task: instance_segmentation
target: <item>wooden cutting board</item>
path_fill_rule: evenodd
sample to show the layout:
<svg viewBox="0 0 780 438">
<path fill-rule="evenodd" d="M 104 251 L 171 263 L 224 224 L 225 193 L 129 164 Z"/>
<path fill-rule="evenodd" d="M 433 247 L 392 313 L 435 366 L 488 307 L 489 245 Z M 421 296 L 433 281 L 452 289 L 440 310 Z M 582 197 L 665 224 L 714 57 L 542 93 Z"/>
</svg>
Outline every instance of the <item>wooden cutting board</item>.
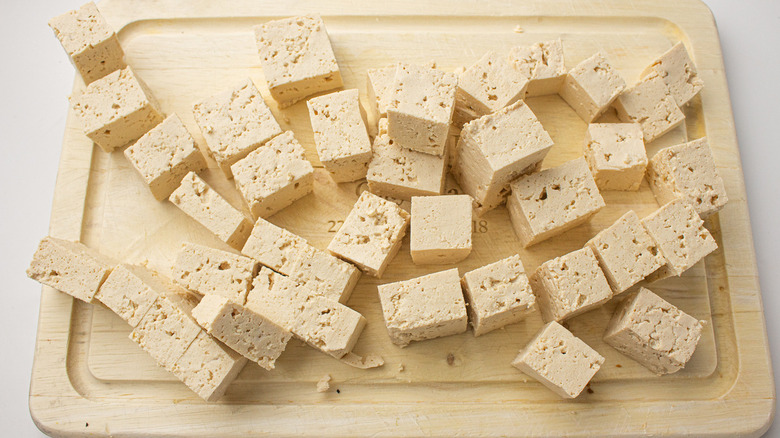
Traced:
<svg viewBox="0 0 780 438">
<path fill-rule="evenodd" d="M 476 339 L 471 332 L 399 348 L 388 342 L 375 285 L 444 269 L 412 265 L 407 240 L 381 281 L 363 275 L 349 303 L 370 321 L 355 350 L 384 356 L 384 368 L 356 370 L 294 341 L 271 373 L 249 364 L 218 403 L 205 404 L 128 339 L 129 326 L 104 308 L 84 304 L 44 287 L 29 402 L 33 418 L 42 431 L 54 435 L 210 436 L 281 435 L 336 436 L 365 435 L 586 435 L 681 434 L 704 435 L 759 434 L 772 422 L 775 394 L 741 167 L 717 31 L 709 9 L 696 0 L 654 1 L 431 1 L 371 2 L 318 0 L 313 2 L 106 0 L 98 6 L 118 32 L 128 62 L 155 93 L 166 113 L 178 113 L 200 144 L 204 144 L 190 111 L 193 103 L 250 76 L 267 96 L 251 26 L 276 18 L 315 12 L 324 17 L 347 88 L 358 88 L 366 105 L 366 68 L 385 66 L 399 60 L 422 63 L 434 60 L 443 71 L 471 64 L 489 49 L 506 53 L 513 46 L 562 37 L 568 67 L 602 49 L 630 85 L 653 59 L 681 39 L 688 46 L 707 87 L 685 110 L 686 124 L 647 146 L 649 156 L 664 146 L 707 135 L 731 202 L 706 223 L 721 248 L 681 277 L 654 283 L 651 289 L 708 324 L 695 355 L 683 372 L 659 378 L 602 342 L 601 336 L 615 303 L 570 320 L 568 327 L 606 357 L 606 363 L 580 398 L 565 402 L 508 364 L 542 324 L 539 315 Z M 166 274 L 182 241 L 193 241 L 223 248 L 223 244 L 167 202 L 156 202 L 120 153 L 107 154 L 92 145 L 71 112 L 68 119 L 52 211 L 51 235 L 81 241 L 123 261 L 148 264 Z M 462 273 L 519 251 L 528 273 L 544 261 L 576 249 L 631 208 L 642 217 L 659 207 L 645 182 L 639 192 L 603 192 L 607 206 L 588 223 L 524 251 L 517 241 L 503 206 L 474 221 L 474 253 L 457 265 Z M 314 193 L 269 219 L 324 249 L 366 184 L 362 182 L 336 185 L 321 168 L 315 152 L 304 102 L 282 111 L 271 105 L 278 121 L 307 147 L 307 156 L 317 167 Z M 527 100 L 556 143 L 543 165 L 548 168 L 580 156 L 586 125 L 557 95 Z M 244 209 L 235 187 L 211 164 L 204 177 L 236 205 Z M 327 373 L 333 377 L 330 392 L 317 393 L 316 382 Z M 450 180 L 446 191 L 459 191 Z M 74 89 L 84 87 L 77 78 Z"/>
</svg>

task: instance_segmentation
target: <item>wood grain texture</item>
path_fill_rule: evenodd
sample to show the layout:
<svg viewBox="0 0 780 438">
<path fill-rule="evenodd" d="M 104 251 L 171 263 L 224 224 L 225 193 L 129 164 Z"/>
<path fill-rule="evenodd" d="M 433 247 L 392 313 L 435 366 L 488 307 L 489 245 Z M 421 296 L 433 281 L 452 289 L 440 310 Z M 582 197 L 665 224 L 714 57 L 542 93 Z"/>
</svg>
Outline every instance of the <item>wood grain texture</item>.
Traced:
<svg viewBox="0 0 780 438">
<path fill-rule="evenodd" d="M 370 321 L 355 352 L 382 354 L 387 365 L 373 370 L 356 370 L 297 342 L 291 342 L 272 373 L 249 364 L 219 403 L 205 404 L 128 339 L 129 327 L 105 308 L 83 304 L 46 287 L 43 292 L 30 396 L 30 409 L 39 428 L 52 435 L 175 436 L 311 435 L 315 436 L 388 435 L 468 435 L 611 436 L 639 434 L 758 435 L 772 422 L 775 396 L 740 161 L 716 28 L 708 9 L 697 1 L 623 1 L 396 2 L 391 6 L 346 1 L 285 4 L 281 2 L 131 1 L 109 0 L 98 5 L 119 34 L 129 64 L 152 89 L 166 113 L 176 112 L 204 147 L 190 110 L 193 103 L 250 76 L 259 87 L 283 128 L 293 130 L 318 168 L 305 102 L 281 111 L 273 105 L 262 77 L 251 27 L 273 18 L 318 11 L 325 20 L 347 88 L 359 88 L 365 105 L 365 69 L 403 60 L 423 63 L 434 59 L 443 71 L 470 64 L 488 50 L 507 52 L 513 46 L 561 36 L 568 67 L 602 49 L 630 85 L 657 55 L 681 39 L 687 44 L 707 86 L 685 110 L 687 123 L 648 146 L 648 155 L 664 146 L 707 135 L 731 201 L 724 210 L 705 221 L 721 248 L 684 275 L 649 286 L 667 300 L 708 323 L 696 353 L 682 372 L 659 378 L 600 341 L 615 302 L 571 320 L 569 328 L 607 358 L 587 392 L 574 401 L 562 400 L 508 364 L 542 324 L 539 315 L 478 338 L 465 334 L 413 344 L 403 350 L 391 344 L 382 321 L 375 285 L 405 279 L 444 268 L 412 265 L 407 240 L 381 281 L 363 276 L 348 304 Z M 183 240 L 221 247 L 225 245 L 168 203 L 157 203 L 120 153 L 107 154 L 94 147 L 81 131 L 78 121 L 69 113 L 52 214 L 51 235 L 76 240 L 128 262 L 145 262 L 167 274 Z M 457 266 L 462 273 L 519 251 L 528 273 L 544 261 L 575 249 L 631 208 L 643 217 L 658 207 L 645 181 L 638 193 L 603 192 L 607 205 L 591 222 L 523 251 L 502 206 L 474 223 L 474 252 Z M 321 167 L 316 169 L 315 192 L 269 219 L 325 248 L 366 183 L 335 184 Z M 580 156 L 586 125 L 557 95 L 527 100 L 556 143 L 542 166 L 551 167 Z M 237 207 L 247 210 L 234 187 L 212 163 L 203 177 Z M 331 392 L 317 393 L 315 383 L 325 374 L 332 375 Z M 459 191 L 450 178 L 446 190 Z"/>
</svg>

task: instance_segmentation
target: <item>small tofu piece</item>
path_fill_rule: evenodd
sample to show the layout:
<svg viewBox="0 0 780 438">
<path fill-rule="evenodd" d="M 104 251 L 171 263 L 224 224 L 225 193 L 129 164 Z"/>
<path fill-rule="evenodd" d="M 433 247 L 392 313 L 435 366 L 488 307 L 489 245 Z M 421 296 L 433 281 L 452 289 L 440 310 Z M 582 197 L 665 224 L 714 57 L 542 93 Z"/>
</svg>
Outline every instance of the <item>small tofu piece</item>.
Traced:
<svg viewBox="0 0 780 438">
<path fill-rule="evenodd" d="M 624 300 L 616 310 L 606 330 L 603 338 L 605 342 L 650 370 L 659 375 L 674 373 L 682 369 L 692 356 L 700 338 L 705 321 L 701 321 L 687 314 L 646 288 L 641 288 Z"/>
<path fill-rule="evenodd" d="M 579 395 L 603 364 L 605 359 L 597 352 L 558 323 L 553 321 L 546 324 L 538 333 L 520 352 L 512 363 L 514 367 L 538 381 L 561 397 L 572 399 Z"/>
<path fill-rule="evenodd" d="M 95 299 L 102 303 L 133 327 L 137 326 L 142 317 L 148 312 L 155 300 L 169 288 L 168 284 L 154 273 L 143 267 L 126 264 L 120 264 L 111 272 L 95 295 Z"/>
<path fill-rule="evenodd" d="M 444 155 L 446 142 L 454 109 L 457 80 L 457 75 L 422 66 L 400 63 L 396 70 L 392 90 L 392 97 L 387 111 L 388 125 L 388 134 L 390 138 L 409 149 L 440 156 Z"/>
<path fill-rule="evenodd" d="M 636 213 L 630 210 L 609 227 L 601 231 L 586 243 L 591 249 L 598 259 L 599 265 L 604 273 L 615 295 L 622 293 L 664 265 L 666 261 L 654 241 L 645 229 Z"/>
<path fill-rule="evenodd" d="M 519 176 L 536 170 L 553 145 L 553 141 L 529 107 L 521 100 L 503 109 L 470 122 L 463 127 L 457 145 L 457 160 L 453 167 L 453 174 L 464 192 L 472 196 L 478 204 L 477 211 L 480 215 L 504 203 L 510 190 L 510 182 Z"/>
<path fill-rule="evenodd" d="M 644 76 L 654 72 L 658 73 L 661 76 L 668 87 L 678 106 L 682 107 L 690 101 L 694 96 L 700 92 L 704 85 L 702 80 L 698 75 L 695 65 L 691 59 L 687 50 L 682 42 L 678 42 L 648 67 L 642 74 Z"/>
<path fill-rule="evenodd" d="M 550 260 L 540 265 L 531 277 L 530 281 L 534 293 L 539 303 L 544 322 L 555 321 L 561 322 L 600 306 L 609 300 L 614 295 L 595 255 L 590 247 L 586 247 Z"/>
<path fill-rule="evenodd" d="M 536 300 L 525 272 L 519 255 L 514 255 L 468 272 L 462 277 L 461 282 L 468 307 L 469 318 L 474 332 L 474 336 L 479 336 L 510 324 L 518 322 L 534 311 Z"/>
<path fill-rule="evenodd" d="M 532 245 L 564 232 L 587 221 L 605 205 L 604 201 L 589 170 L 585 159 L 580 158 L 546 170 L 518 178 L 510 184 L 512 192 L 507 203 L 507 207 L 514 230 L 524 247 Z"/>
<path fill-rule="evenodd" d="M 130 68 L 115 71 L 91 83 L 85 88 L 73 94 L 70 98 L 71 107 L 81 122 L 85 134 L 105 152 L 109 152 L 139 138 L 164 120 L 164 116 L 153 96 L 146 86 L 134 73 Z"/>
<path fill-rule="evenodd" d="M 516 47 L 510 50 L 508 58 L 530 81 L 528 85 L 525 97 L 530 97 L 553 94 L 557 94 L 561 88 L 567 73 L 564 62 L 564 54 L 561 39 L 540 42 L 530 45 Z"/>
<path fill-rule="evenodd" d="M 44 237 L 40 242 L 29 267 L 26 272 L 29 278 L 88 303 L 93 302 L 93 298 L 116 264 L 113 260 L 80 243 L 51 237 Z"/>
<path fill-rule="evenodd" d="M 223 296 L 215 295 L 206 295 L 192 312 L 192 315 L 200 326 L 213 336 L 248 359 L 258 364 L 265 369 L 272 371 L 275 367 L 275 362 L 285 349 L 288 342 L 292 335 L 289 331 L 281 327 L 262 315 L 257 313 L 250 309 Z"/>
<path fill-rule="evenodd" d="M 209 402 L 215 401 L 222 397 L 227 389 L 243 368 L 247 361 L 244 357 L 221 343 L 205 332 L 201 331 L 183 354 L 176 362 L 171 371 L 179 379 L 201 398 Z"/>
<path fill-rule="evenodd" d="M 367 86 L 368 98 L 370 103 L 370 107 L 376 119 L 387 118 L 387 109 L 392 98 L 392 87 L 397 65 L 393 65 L 382 68 L 372 68 L 367 70 Z"/>
<path fill-rule="evenodd" d="M 389 263 L 395 256 L 400 248 L 410 218 L 409 214 L 394 203 L 367 192 L 363 192 L 339 230 L 333 238 L 327 248 L 329 252 L 356 265 L 364 272 L 369 275 L 380 278 Z"/>
<path fill-rule="evenodd" d="M 232 88 L 210 97 L 193 105 L 193 114 L 208 147 L 208 151 L 228 178 L 232 178 L 231 166 L 282 132 L 270 109 L 251 79 L 247 79 Z"/>
<path fill-rule="evenodd" d="M 458 269 L 454 268 L 408 280 L 380 285 L 377 287 L 384 318 L 391 341 L 403 348 L 412 341 L 419 341 L 462 333 L 467 330 L 468 322 L 465 302 L 461 288 Z"/>
<path fill-rule="evenodd" d="M 86 84 L 90 83 L 105 76 L 113 71 L 125 68 L 124 54 L 114 30 L 107 23 L 93 2 L 89 2 L 78 8 L 49 20 L 49 25 L 65 50 L 74 66 Z"/>
<path fill-rule="evenodd" d="M 365 177 L 372 154 L 371 145 L 361 111 L 359 100 L 359 94 L 357 89 L 350 89 L 308 99 L 307 104 L 317 153 L 322 164 L 336 182 L 343 182 L 354 181 Z"/>
<path fill-rule="evenodd" d="M 262 71 L 272 96 L 278 103 L 280 108 L 285 108 L 312 94 L 341 87 L 343 83 L 339 68 L 323 21 L 320 16 L 312 14 L 272 21 L 254 27 Z"/>
<path fill-rule="evenodd" d="M 181 185 L 170 195 L 169 200 L 186 214 L 205 227 L 220 239 L 233 248 L 241 248 L 252 229 L 252 223 L 243 213 L 232 206 L 218 193 L 207 184 L 195 172 L 189 172 L 182 180 Z"/>
<path fill-rule="evenodd" d="M 255 218 L 268 217 L 278 212 L 313 191 L 313 168 L 311 164 L 304 156 L 304 148 L 294 137 L 292 131 L 286 131 L 268 142 L 264 147 L 257 149 L 231 166 L 236 186 L 241 193 L 251 212 Z"/>
<path fill-rule="evenodd" d="M 625 90 L 614 102 L 614 106 L 621 121 L 629 123 L 640 123 L 642 129 L 645 143 L 651 142 L 678 126 L 685 120 L 685 116 L 676 103 L 668 88 L 658 73 L 651 73 L 632 87 Z"/>
<path fill-rule="evenodd" d="M 283 228 L 277 226 L 260 217 L 256 222 L 242 250 L 242 254 L 258 261 L 263 265 L 285 275 L 289 275 L 301 254 L 309 244 L 305 239 Z"/>
<path fill-rule="evenodd" d="M 585 122 L 591 123 L 603 113 L 626 87 L 625 81 L 608 62 L 603 53 L 598 52 L 592 56 L 584 60 L 568 72 L 559 94 Z"/>
<path fill-rule="evenodd" d="M 600 190 L 610 190 L 633 191 L 638 190 L 643 180 L 648 162 L 641 126 L 636 123 L 607 123 L 603 124 L 589 124 L 583 149 L 586 160 L 597 185 Z"/>
<path fill-rule="evenodd" d="M 415 264 L 449 264 L 456 263 L 468 257 L 472 249 L 472 198 L 468 195 L 447 195 L 443 196 L 420 196 L 412 197 L 410 250 L 412 259 Z"/>
<path fill-rule="evenodd" d="M 238 303 L 244 303 L 247 295 L 251 288 L 252 280 L 259 270 L 258 262 L 250 258 L 233 253 L 187 242 L 183 246 L 177 257 L 173 267 L 173 280 L 183 287 L 202 295 L 219 295 Z"/>
<path fill-rule="evenodd" d="M 206 162 L 190 133 L 176 114 L 171 114 L 162 123 L 153 128 L 132 145 L 123 151 L 125 156 L 150 189 L 154 197 L 159 201 L 167 199 L 174 190 L 179 186 L 182 179 L 188 172 L 199 172 L 207 167 Z"/>
<path fill-rule="evenodd" d="M 718 174 L 707 139 L 704 137 L 693 141 L 665 148 L 657 152 L 650 160 L 647 173 L 650 186 L 658 202 L 662 205 L 678 198 L 684 199 L 692 205 L 700 216 L 704 218 L 721 210 L 728 201 L 723 180 Z"/>
</svg>

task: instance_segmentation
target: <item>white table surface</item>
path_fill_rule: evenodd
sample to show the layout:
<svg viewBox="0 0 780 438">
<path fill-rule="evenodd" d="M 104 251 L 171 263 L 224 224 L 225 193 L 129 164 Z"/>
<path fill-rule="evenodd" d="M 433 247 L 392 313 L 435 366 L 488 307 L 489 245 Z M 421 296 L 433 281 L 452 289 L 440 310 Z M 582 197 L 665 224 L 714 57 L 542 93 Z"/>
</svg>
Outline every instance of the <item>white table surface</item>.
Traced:
<svg viewBox="0 0 780 438">
<path fill-rule="evenodd" d="M 6 2 L 0 23 L 2 67 L 0 71 L 3 104 L 0 108 L 0 144 L 4 169 L 0 174 L 0 234 L 0 276 L 7 285 L 2 292 L 4 302 L 0 307 L 1 351 L 5 352 L 0 363 L 4 384 L 0 394 L 0 435 L 17 437 L 42 436 L 33 423 L 28 410 L 28 393 L 38 315 L 40 286 L 26 277 L 24 272 L 39 240 L 47 234 L 52 198 L 64 129 L 68 95 L 71 89 L 74 72 L 58 42 L 46 24 L 49 18 L 79 6 L 84 0 L 51 0 L 31 1 L 11 0 Z M 772 0 L 741 2 L 730 0 L 707 0 L 718 24 L 742 158 L 775 375 L 780 375 L 780 270 L 774 264 L 780 257 L 779 205 L 780 171 L 780 142 L 774 133 L 780 123 L 780 59 L 780 2 Z M 780 437 L 780 427 L 776 423 L 765 436 Z"/>
</svg>

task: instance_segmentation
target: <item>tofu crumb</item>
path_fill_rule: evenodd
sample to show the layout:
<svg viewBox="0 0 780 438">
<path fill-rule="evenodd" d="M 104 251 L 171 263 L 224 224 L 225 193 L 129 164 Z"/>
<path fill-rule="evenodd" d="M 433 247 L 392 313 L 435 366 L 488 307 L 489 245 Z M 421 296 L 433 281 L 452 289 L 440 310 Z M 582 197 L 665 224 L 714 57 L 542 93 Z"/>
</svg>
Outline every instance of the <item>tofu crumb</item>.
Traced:
<svg viewBox="0 0 780 438">
<path fill-rule="evenodd" d="M 317 382 L 317 392 L 322 393 L 326 392 L 329 390 L 330 386 L 331 376 L 328 374 L 324 376 Z"/>
<path fill-rule="evenodd" d="M 405 365 L 403 363 L 399 363 L 401 364 L 398 364 L 398 372 L 404 372 L 405 370 Z"/>
<path fill-rule="evenodd" d="M 523 33 L 525 32 L 524 28 L 523 28 L 519 25 L 517 25 L 513 30 L 514 33 Z"/>
</svg>

